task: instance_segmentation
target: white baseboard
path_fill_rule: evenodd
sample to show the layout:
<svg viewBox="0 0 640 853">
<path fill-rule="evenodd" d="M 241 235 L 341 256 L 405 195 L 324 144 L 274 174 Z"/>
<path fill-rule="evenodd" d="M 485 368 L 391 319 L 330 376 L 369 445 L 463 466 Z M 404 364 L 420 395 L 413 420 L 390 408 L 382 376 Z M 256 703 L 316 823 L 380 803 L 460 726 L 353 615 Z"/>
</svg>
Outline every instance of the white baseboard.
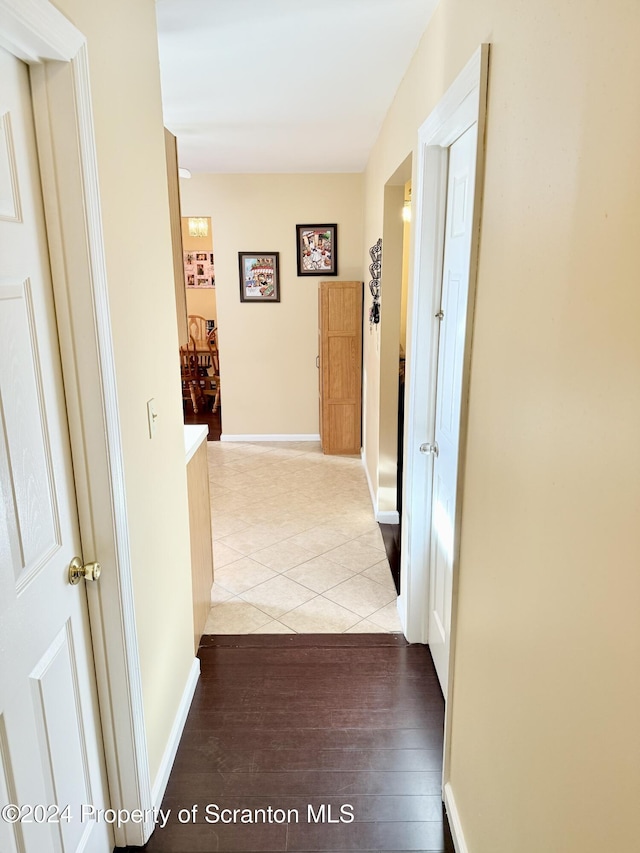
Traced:
<svg viewBox="0 0 640 853">
<path fill-rule="evenodd" d="M 302 441 L 316 442 L 320 441 L 320 434 L 226 434 L 222 433 L 220 439 L 223 442 L 275 442 L 279 441 L 288 442 L 304 442 Z"/>
<path fill-rule="evenodd" d="M 450 783 L 446 783 L 444 787 L 444 800 L 456 853 L 469 853 L 469 849 L 466 843 L 458 810 Z"/>
<path fill-rule="evenodd" d="M 380 511 L 376 512 L 376 521 L 380 523 L 389 524 L 399 524 L 400 520 L 399 514 L 397 510 L 392 511 Z"/>
<path fill-rule="evenodd" d="M 364 449 L 361 449 L 361 458 L 368 486 L 373 509 L 375 518 L 378 523 L 393 524 L 399 524 L 399 514 L 397 510 L 391 511 L 386 511 L 378 510 L 377 499 L 365 460 Z"/>
<path fill-rule="evenodd" d="M 200 659 L 195 658 L 192 665 L 174 721 L 159 769 L 152 788 L 152 805 L 156 808 L 160 808 L 168 782 L 169 777 L 175 758 L 186 720 L 191 704 L 200 673 Z"/>
</svg>

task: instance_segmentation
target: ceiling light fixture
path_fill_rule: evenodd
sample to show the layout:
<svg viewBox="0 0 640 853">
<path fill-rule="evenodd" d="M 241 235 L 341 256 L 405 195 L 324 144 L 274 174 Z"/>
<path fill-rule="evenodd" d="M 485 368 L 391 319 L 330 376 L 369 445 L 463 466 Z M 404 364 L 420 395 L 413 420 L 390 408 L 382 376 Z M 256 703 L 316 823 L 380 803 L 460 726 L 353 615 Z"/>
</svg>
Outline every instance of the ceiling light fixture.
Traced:
<svg viewBox="0 0 640 853">
<path fill-rule="evenodd" d="M 190 237 L 207 237 L 209 232 L 208 218 L 204 217 L 200 217 L 196 218 L 188 218 L 188 229 Z"/>
<path fill-rule="evenodd" d="M 181 166 L 178 170 L 179 177 L 182 178 L 189 179 L 193 176 L 190 170 L 186 168 L 182 167 Z"/>
</svg>

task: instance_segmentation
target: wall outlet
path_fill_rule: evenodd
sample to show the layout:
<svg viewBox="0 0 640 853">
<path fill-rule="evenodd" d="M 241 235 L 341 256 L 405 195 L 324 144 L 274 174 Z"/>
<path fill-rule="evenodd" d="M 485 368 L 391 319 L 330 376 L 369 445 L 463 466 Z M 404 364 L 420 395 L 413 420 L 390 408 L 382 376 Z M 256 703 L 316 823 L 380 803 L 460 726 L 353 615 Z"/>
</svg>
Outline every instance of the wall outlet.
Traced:
<svg viewBox="0 0 640 853">
<path fill-rule="evenodd" d="M 147 405 L 149 434 L 150 439 L 154 437 L 156 432 L 158 415 L 156 407 L 155 399 L 152 399 L 147 402 Z"/>
</svg>

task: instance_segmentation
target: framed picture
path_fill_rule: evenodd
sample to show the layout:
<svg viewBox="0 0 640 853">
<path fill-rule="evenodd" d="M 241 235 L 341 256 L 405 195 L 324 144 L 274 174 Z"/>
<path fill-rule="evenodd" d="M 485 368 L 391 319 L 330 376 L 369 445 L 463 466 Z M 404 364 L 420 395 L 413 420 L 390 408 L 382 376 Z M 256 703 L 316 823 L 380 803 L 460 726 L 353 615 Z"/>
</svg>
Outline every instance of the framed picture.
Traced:
<svg viewBox="0 0 640 853">
<path fill-rule="evenodd" d="M 337 254 L 337 224 L 327 225 L 296 225 L 297 255 L 298 276 L 334 276 L 338 275 Z"/>
<path fill-rule="evenodd" d="M 242 302 L 280 302 L 279 264 L 279 252 L 239 252 L 240 298 Z"/>
<path fill-rule="evenodd" d="M 185 280 L 187 288 L 215 288 L 214 258 L 213 253 L 207 252 L 202 252 L 184 251 L 184 258 Z"/>
</svg>

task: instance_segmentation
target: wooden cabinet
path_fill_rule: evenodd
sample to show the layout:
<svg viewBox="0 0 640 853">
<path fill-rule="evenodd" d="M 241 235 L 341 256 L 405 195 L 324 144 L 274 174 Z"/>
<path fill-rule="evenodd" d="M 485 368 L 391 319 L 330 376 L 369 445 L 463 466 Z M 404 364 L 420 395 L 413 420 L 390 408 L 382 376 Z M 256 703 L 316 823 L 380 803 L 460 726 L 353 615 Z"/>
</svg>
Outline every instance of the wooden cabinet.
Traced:
<svg viewBox="0 0 640 853">
<path fill-rule="evenodd" d="M 324 281 L 319 284 L 319 385 L 320 431 L 323 453 L 328 454 L 360 454 L 361 445 L 362 332 L 362 313 L 363 295 L 362 282 Z"/>
</svg>

